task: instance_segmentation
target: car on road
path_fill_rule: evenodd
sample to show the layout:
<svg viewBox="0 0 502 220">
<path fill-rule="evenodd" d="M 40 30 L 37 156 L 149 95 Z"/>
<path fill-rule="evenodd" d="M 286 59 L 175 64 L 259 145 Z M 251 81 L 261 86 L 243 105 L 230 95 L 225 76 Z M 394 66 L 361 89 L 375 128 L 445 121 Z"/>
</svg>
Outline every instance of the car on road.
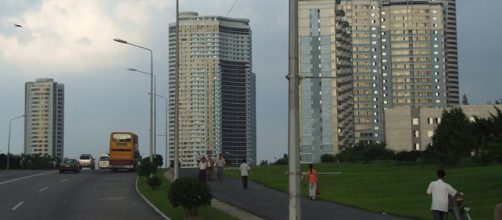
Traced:
<svg viewBox="0 0 502 220">
<path fill-rule="evenodd" d="M 95 161 L 92 155 L 90 154 L 81 154 L 79 160 L 80 164 L 82 168 L 84 167 L 88 167 L 93 170 L 95 169 Z"/>
<path fill-rule="evenodd" d="M 71 171 L 75 173 L 79 173 L 81 171 L 81 167 L 78 160 L 74 159 L 65 159 L 60 163 L 59 168 L 59 173 L 63 173 L 66 171 Z"/>
<path fill-rule="evenodd" d="M 105 154 L 101 155 L 98 161 L 98 168 L 101 169 L 109 169 L 110 167 L 109 162 L 109 158 L 108 154 Z"/>
</svg>

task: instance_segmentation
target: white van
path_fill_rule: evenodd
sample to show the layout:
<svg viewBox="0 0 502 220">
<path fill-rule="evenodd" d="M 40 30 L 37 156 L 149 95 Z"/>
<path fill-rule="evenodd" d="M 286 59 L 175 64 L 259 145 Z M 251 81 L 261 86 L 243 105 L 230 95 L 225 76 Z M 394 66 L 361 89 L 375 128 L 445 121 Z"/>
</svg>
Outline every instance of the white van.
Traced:
<svg viewBox="0 0 502 220">
<path fill-rule="evenodd" d="M 104 154 L 99 157 L 98 165 L 99 169 L 109 169 L 110 167 L 109 162 L 109 158 L 108 154 Z"/>
</svg>

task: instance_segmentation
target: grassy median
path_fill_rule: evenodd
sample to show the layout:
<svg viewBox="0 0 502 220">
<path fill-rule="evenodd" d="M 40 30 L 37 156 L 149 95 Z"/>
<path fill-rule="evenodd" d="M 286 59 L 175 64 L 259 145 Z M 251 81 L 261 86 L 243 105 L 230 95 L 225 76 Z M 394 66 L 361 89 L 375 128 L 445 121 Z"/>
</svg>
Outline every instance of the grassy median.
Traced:
<svg viewBox="0 0 502 220">
<path fill-rule="evenodd" d="M 320 199 L 378 212 L 383 212 L 418 219 L 431 219 L 430 209 L 431 197 L 425 193 L 429 183 L 436 179 L 435 174 L 438 165 L 397 165 L 392 161 L 378 161 L 367 164 L 342 163 L 320 164 L 314 165 L 318 172 L 333 172 L 333 174 L 320 175 Z M 502 202 L 502 165 L 484 166 L 477 166 L 467 162 L 456 168 L 446 169 L 446 182 L 450 183 L 455 189 L 464 192 L 465 203 L 471 208 L 471 216 L 475 219 L 493 219 L 494 208 L 496 204 Z M 250 173 L 250 179 L 262 183 L 271 188 L 286 192 L 288 187 L 287 166 L 273 166 L 253 167 Z M 306 196 L 307 188 L 302 181 L 302 194 Z M 229 175 L 238 176 L 237 171 L 228 171 Z M 308 166 L 302 166 L 302 171 L 306 171 Z"/>
<path fill-rule="evenodd" d="M 189 217 L 188 212 L 181 207 L 173 208 L 171 204 L 168 199 L 167 194 L 169 188 L 171 184 L 167 179 L 163 177 L 163 173 L 166 170 L 158 170 L 158 176 L 162 178 L 162 185 L 157 189 L 152 189 L 146 182 L 146 177 L 140 177 L 138 181 L 138 188 L 141 193 L 152 203 L 167 216 L 173 220 L 193 219 L 202 220 L 210 220 L 214 219 L 229 220 L 236 220 L 236 219 L 225 213 L 212 207 L 200 208 L 198 210 L 198 218 Z"/>
</svg>

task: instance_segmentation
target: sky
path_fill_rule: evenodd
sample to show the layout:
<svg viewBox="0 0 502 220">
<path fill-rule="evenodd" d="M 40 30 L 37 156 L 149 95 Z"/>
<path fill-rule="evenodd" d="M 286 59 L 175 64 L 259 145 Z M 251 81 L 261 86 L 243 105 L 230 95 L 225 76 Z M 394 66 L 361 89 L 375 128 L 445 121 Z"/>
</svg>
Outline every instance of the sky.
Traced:
<svg viewBox="0 0 502 220">
<path fill-rule="evenodd" d="M 108 151 L 108 139 L 111 131 L 134 131 L 140 136 L 140 153 L 148 155 L 149 103 L 149 76 L 127 71 L 127 67 L 149 72 L 150 58 L 148 52 L 127 45 L 116 43 L 111 39 L 118 38 L 153 49 L 154 55 L 154 72 L 157 78 L 157 91 L 159 95 L 167 96 L 168 82 L 168 24 L 175 22 L 175 0 L 0 0 L 0 153 L 7 153 L 9 120 L 24 113 L 24 84 L 28 81 L 34 81 L 38 78 L 51 78 L 65 85 L 65 157 L 76 157 L 83 153 L 91 153 L 96 157 Z M 215 15 L 249 19 L 253 35 L 253 70 L 256 74 L 257 108 L 257 159 L 273 161 L 287 152 L 287 122 L 288 82 L 285 78 L 288 70 L 288 0 L 180 0 L 180 11 L 195 11 L 202 15 Z M 499 41 L 502 34 L 498 12 L 502 11 L 502 0 L 457 0 L 457 12 L 460 82 L 461 94 L 466 94 L 471 104 L 482 104 L 502 99 L 502 61 L 502 45 Z M 11 153 L 23 152 L 23 119 L 12 122 Z M 165 135 L 165 102 L 160 98 L 157 102 L 157 132 Z M 165 136 L 157 138 L 158 153 L 165 154 Z M 13 24 L 21 24 L 24 28 L 16 28 Z"/>
</svg>

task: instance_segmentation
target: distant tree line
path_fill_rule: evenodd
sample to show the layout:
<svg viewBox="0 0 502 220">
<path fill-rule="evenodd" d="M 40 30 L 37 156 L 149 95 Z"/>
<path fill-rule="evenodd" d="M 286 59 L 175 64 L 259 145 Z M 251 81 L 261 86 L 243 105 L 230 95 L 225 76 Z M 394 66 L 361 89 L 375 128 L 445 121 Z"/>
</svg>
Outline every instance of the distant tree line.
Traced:
<svg viewBox="0 0 502 220">
<path fill-rule="evenodd" d="M 54 169 L 59 168 L 58 166 L 61 160 L 59 158 L 50 156 L 46 154 L 45 155 L 33 154 L 9 154 L 9 169 L 28 169 L 32 170 L 47 169 Z M 7 165 L 7 154 L 0 154 L 0 169 L 6 169 Z"/>
</svg>

